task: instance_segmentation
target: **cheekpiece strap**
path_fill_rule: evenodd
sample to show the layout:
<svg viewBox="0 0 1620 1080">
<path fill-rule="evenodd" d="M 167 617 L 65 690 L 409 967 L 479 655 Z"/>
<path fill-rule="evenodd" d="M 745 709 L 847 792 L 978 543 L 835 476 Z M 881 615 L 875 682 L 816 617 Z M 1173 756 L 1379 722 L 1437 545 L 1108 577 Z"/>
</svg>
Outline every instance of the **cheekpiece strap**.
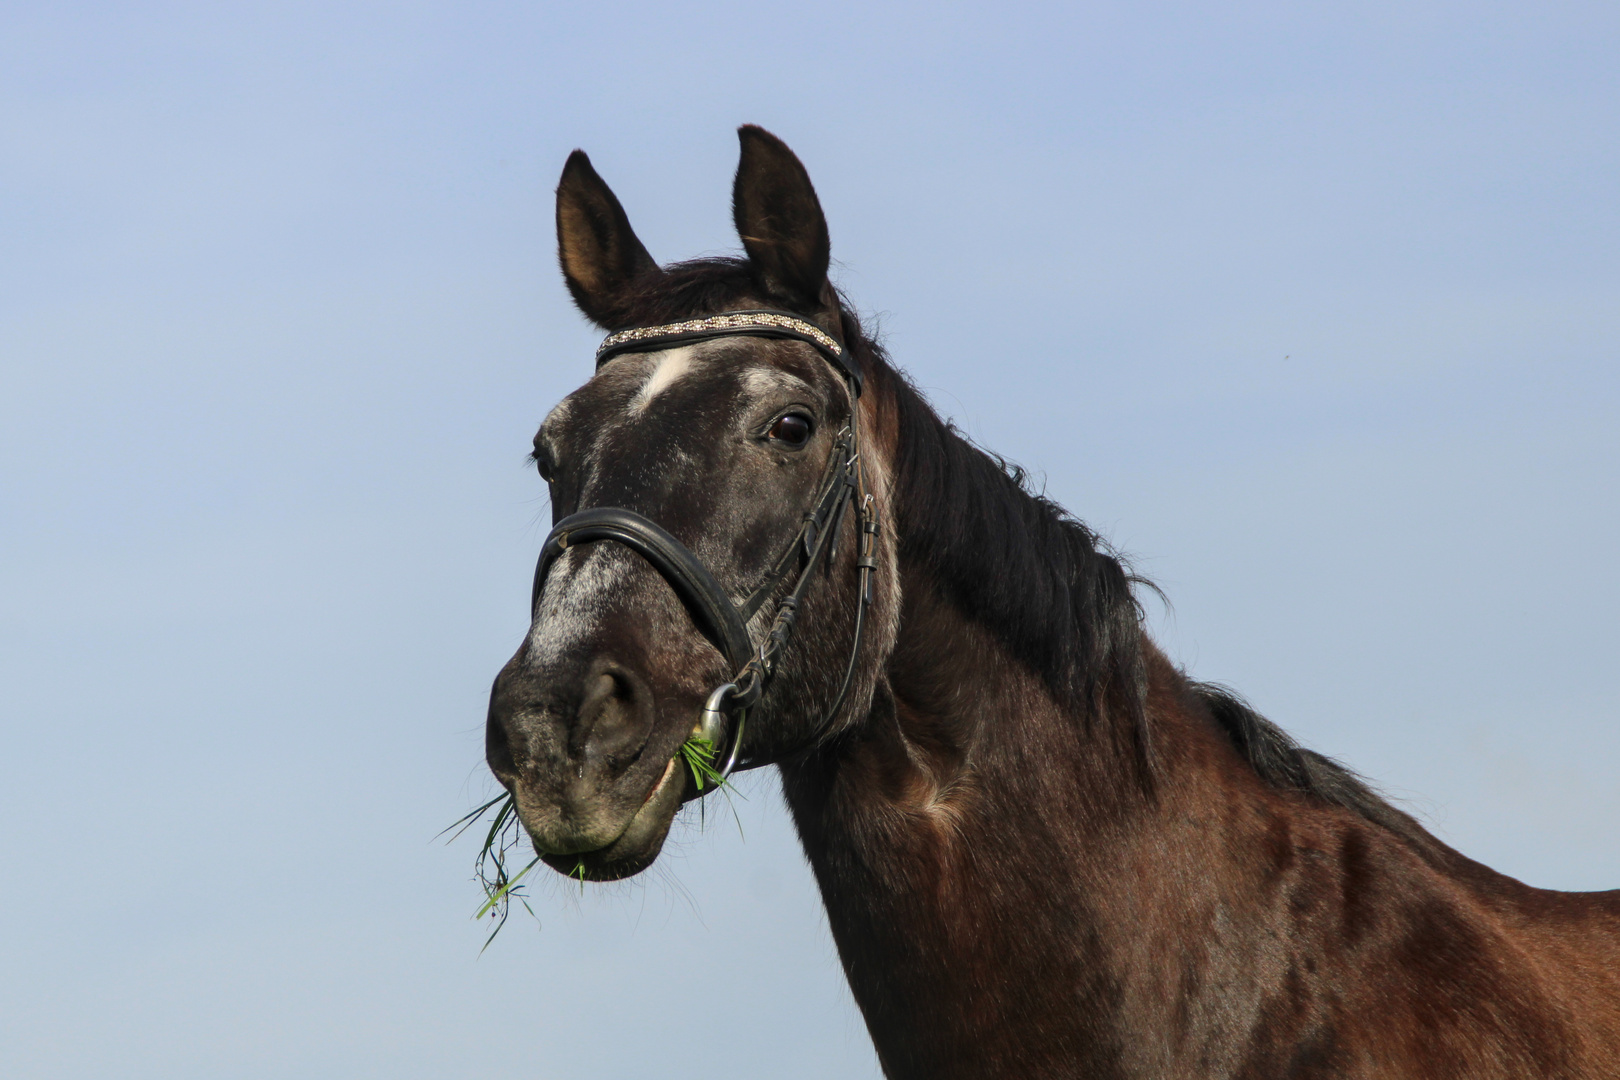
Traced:
<svg viewBox="0 0 1620 1080">
<path fill-rule="evenodd" d="M 770 310 L 747 310 L 727 313 L 658 326 L 627 329 L 610 334 L 599 347 L 596 354 L 597 367 L 621 353 L 655 350 L 679 344 L 726 336 L 753 336 L 801 340 L 817 348 L 850 382 L 858 397 L 862 388 L 862 373 L 858 362 L 843 345 L 816 325 L 790 313 Z"/>
</svg>

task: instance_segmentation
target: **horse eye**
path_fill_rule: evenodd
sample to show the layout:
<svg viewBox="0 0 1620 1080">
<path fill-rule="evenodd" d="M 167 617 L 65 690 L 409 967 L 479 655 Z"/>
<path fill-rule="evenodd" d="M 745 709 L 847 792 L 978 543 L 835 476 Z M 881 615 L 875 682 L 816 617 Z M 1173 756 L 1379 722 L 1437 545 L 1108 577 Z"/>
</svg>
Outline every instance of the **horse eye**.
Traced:
<svg viewBox="0 0 1620 1080">
<path fill-rule="evenodd" d="M 788 413 L 779 418 L 767 433 L 768 437 L 795 449 L 803 447 L 808 441 L 812 432 L 812 421 L 807 417 L 798 413 Z"/>
<path fill-rule="evenodd" d="M 541 479 L 549 483 L 553 481 L 554 466 L 548 454 L 542 452 L 532 455 Z"/>
</svg>

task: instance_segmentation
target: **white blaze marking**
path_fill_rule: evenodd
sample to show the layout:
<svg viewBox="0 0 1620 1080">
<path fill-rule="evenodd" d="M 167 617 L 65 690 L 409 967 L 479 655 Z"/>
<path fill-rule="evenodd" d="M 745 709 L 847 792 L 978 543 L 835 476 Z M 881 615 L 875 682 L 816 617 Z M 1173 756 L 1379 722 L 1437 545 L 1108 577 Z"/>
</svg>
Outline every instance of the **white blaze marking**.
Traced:
<svg viewBox="0 0 1620 1080">
<path fill-rule="evenodd" d="M 661 355 L 649 377 L 628 405 L 628 411 L 634 414 L 644 411 L 655 396 L 686 375 L 691 369 L 694 358 L 693 347 L 688 346 L 668 350 Z"/>
</svg>

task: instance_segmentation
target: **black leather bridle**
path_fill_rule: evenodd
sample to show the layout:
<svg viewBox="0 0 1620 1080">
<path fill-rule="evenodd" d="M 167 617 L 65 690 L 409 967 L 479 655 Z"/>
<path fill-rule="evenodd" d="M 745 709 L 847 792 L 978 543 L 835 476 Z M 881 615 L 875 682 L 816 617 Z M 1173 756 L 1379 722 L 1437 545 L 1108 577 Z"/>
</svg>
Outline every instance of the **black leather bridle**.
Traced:
<svg viewBox="0 0 1620 1080">
<path fill-rule="evenodd" d="M 622 353 L 659 350 L 724 336 L 750 336 L 801 340 L 815 347 L 845 379 L 851 405 L 849 425 L 835 438 L 816 498 L 796 534 L 763 581 L 751 594 L 736 604 L 694 553 L 653 521 L 626 508 L 598 507 L 581 510 L 558 522 L 547 537 L 538 560 L 531 599 L 531 616 L 536 611 L 543 583 L 552 564 L 570 547 L 601 540 L 617 541 L 638 553 L 669 583 L 706 637 L 721 651 L 734 675 L 709 695 L 698 721 L 698 734 L 714 749 L 720 775 L 773 763 L 739 758 L 747 710 L 761 700 L 791 639 L 799 607 L 818 563 L 833 564 L 845 511 L 856 504 L 858 595 L 851 656 L 837 695 L 812 737 L 818 741 L 839 711 L 850 688 L 858 660 L 867 609 L 871 603 L 878 519 L 860 461 L 857 402 L 863 383 L 859 362 L 833 337 L 799 316 L 779 311 L 749 309 L 664 325 L 619 331 L 607 337 L 596 352 L 597 367 Z M 798 576 L 776 607 L 769 631 L 756 649 L 746 625 L 797 568 Z M 732 714 L 737 717 L 735 730 L 727 731 Z"/>
</svg>

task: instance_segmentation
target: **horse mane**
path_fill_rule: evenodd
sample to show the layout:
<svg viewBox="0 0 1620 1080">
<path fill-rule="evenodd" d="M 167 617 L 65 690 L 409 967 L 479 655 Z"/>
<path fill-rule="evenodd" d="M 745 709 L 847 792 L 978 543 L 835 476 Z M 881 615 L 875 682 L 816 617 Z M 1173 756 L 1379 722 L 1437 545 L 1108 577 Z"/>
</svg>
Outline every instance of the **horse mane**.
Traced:
<svg viewBox="0 0 1620 1080">
<path fill-rule="evenodd" d="M 1405 839 L 1431 862 L 1449 861 L 1449 853 L 1415 818 L 1391 804 L 1358 773 L 1337 760 L 1304 747 L 1282 729 L 1258 713 L 1236 691 L 1216 683 L 1189 681 L 1187 688 L 1190 695 L 1205 708 L 1218 728 L 1225 733 L 1242 758 L 1273 788 L 1299 792 L 1325 803 L 1345 808 Z"/>
<path fill-rule="evenodd" d="M 985 626 L 1048 685 L 1061 702 L 1088 722 L 1119 712 L 1130 729 L 1126 743 L 1150 777 L 1145 711 L 1146 677 L 1141 610 L 1131 586 L 1142 583 L 1100 537 L 1054 502 L 1032 489 L 1025 470 L 978 446 L 937 415 L 914 386 L 889 365 L 878 368 L 868 361 L 868 369 L 881 372 L 893 402 L 899 431 L 895 458 L 897 505 L 904 508 L 906 527 L 900 537 L 901 554 L 927 567 L 948 598 L 969 617 Z M 871 356 L 884 359 L 880 348 L 867 342 Z"/>
<path fill-rule="evenodd" d="M 1088 723 L 1116 716 L 1119 745 L 1135 759 L 1145 790 L 1152 791 L 1154 767 L 1145 706 L 1147 687 L 1143 615 L 1133 587 L 1157 588 L 1131 571 L 1125 559 L 1088 527 L 1030 485 L 1026 470 L 976 445 L 937 413 L 864 328 L 850 304 L 841 301 L 842 337 L 867 372 L 868 385 L 884 387 L 897 421 L 896 492 L 907 518 L 900 554 L 927 567 L 947 596 L 964 614 L 981 624 L 1042 679 L 1058 700 Z M 1444 861 L 1450 852 L 1413 818 L 1392 805 L 1353 770 L 1326 756 L 1305 748 L 1225 686 L 1187 680 L 1185 691 L 1266 785 L 1346 809 L 1402 837 L 1431 861 Z M 732 309 L 746 297 L 758 295 L 759 286 L 746 259 L 718 257 L 679 262 L 633 282 L 615 306 L 615 328 L 663 323 Z"/>
</svg>

